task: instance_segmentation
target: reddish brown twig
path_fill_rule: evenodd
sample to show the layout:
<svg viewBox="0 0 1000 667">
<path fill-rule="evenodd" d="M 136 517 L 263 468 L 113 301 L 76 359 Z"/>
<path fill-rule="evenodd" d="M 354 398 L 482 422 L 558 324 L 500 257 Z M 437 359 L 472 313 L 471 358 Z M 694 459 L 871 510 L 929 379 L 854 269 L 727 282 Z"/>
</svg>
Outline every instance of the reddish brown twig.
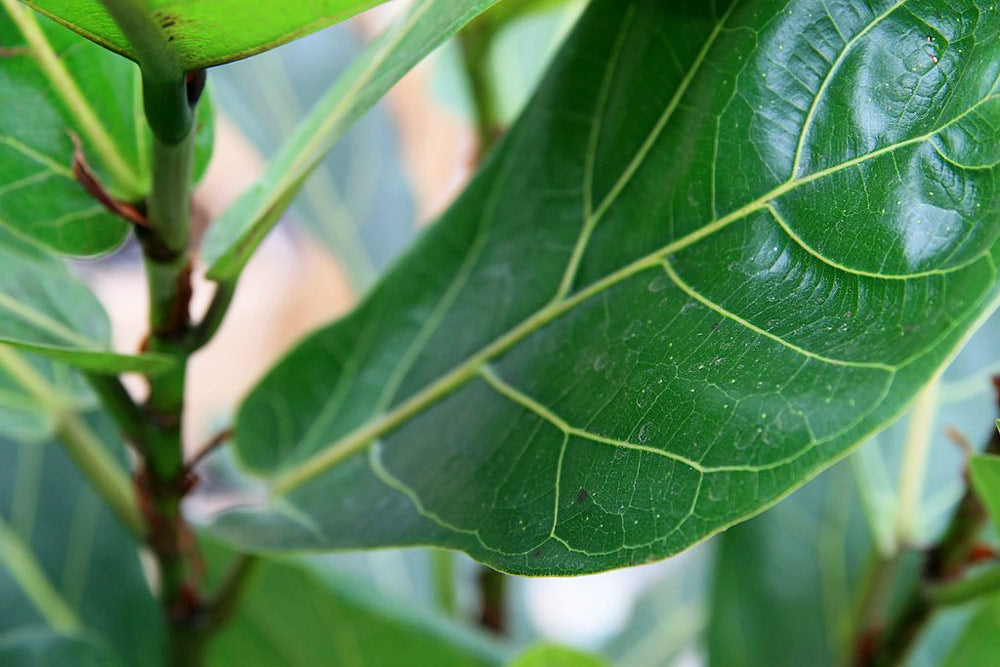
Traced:
<svg viewBox="0 0 1000 667">
<path fill-rule="evenodd" d="M 201 446 L 190 460 L 185 464 L 185 468 L 188 474 L 193 474 L 194 469 L 211 453 L 233 437 L 234 433 L 233 429 L 229 428 L 218 433 L 212 438 Z"/>
<path fill-rule="evenodd" d="M 90 167 L 86 160 L 79 137 L 75 133 L 69 132 L 74 145 L 74 150 L 72 162 L 72 170 L 75 179 L 90 195 L 110 212 L 128 221 L 140 226 L 148 226 L 146 218 L 136 207 L 118 200 L 111 196 Z"/>
</svg>

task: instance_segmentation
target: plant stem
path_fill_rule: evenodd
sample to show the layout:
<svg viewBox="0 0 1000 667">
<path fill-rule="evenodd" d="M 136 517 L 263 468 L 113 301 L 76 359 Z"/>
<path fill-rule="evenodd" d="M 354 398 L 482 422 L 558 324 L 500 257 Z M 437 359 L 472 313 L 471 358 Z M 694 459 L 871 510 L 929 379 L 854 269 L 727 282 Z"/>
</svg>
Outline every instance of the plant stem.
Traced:
<svg viewBox="0 0 1000 667">
<path fill-rule="evenodd" d="M 182 430 L 186 368 L 189 352 L 184 342 L 190 326 L 189 307 L 191 292 L 187 249 L 190 206 L 190 182 L 194 143 L 192 130 L 179 144 L 167 144 L 154 131 L 153 154 L 153 186 L 148 205 L 149 228 L 140 232 L 150 296 L 150 336 L 147 344 L 150 351 L 172 356 L 176 363 L 172 371 L 150 379 L 150 391 L 146 406 L 155 427 L 155 439 L 148 446 L 145 473 L 152 514 L 151 544 L 160 566 L 162 599 L 171 625 L 171 641 L 174 665 L 198 664 L 200 654 L 190 646 L 189 620 L 196 611 L 198 602 L 189 581 L 190 575 L 184 552 L 184 541 L 188 532 L 180 509 L 186 491 Z"/>
<path fill-rule="evenodd" d="M 123 385 L 118 377 L 91 373 L 87 373 L 86 378 L 91 387 L 97 395 L 102 406 L 113 419 L 124 437 L 135 446 L 139 453 L 145 455 L 147 447 L 148 416 L 144 412 L 135 402 Z"/>
<path fill-rule="evenodd" d="M 208 309 L 200 322 L 191 332 L 188 347 L 192 353 L 199 350 L 212 340 L 220 327 L 227 313 L 235 292 L 235 281 L 217 282 L 216 290 Z"/>
<path fill-rule="evenodd" d="M 495 85 L 490 70 L 490 56 L 496 30 L 489 13 L 479 16 L 468 24 L 458 35 L 458 42 L 473 104 L 480 156 L 484 155 L 492 146 L 502 133 L 502 125 L 499 115 Z"/>
<path fill-rule="evenodd" d="M 480 573 L 481 610 L 479 622 L 480 626 L 500 635 L 505 634 L 508 622 L 507 613 L 507 578 L 505 574 L 485 566 Z"/>
<path fill-rule="evenodd" d="M 195 132 L 194 118 L 200 86 L 204 73 L 195 73 L 193 78 L 183 71 L 148 4 L 137 0 L 101 0 L 128 40 L 141 68 L 145 115 L 152 133 L 152 182 L 147 204 L 147 226 L 135 228 L 143 253 L 150 303 L 150 332 L 146 345 L 149 351 L 172 357 L 176 363 L 170 372 L 149 378 L 150 391 L 144 409 L 149 427 L 144 440 L 144 467 L 138 476 L 150 529 L 148 542 L 159 564 L 161 601 L 169 624 L 171 659 L 176 666 L 201 663 L 201 642 L 192 640 L 201 604 L 186 552 L 194 543 L 181 511 L 181 503 L 189 488 L 184 461 L 182 430 L 187 359 L 190 355 L 190 302 L 191 294 L 189 245 L 192 173 L 194 160 Z"/>
<path fill-rule="evenodd" d="M 938 606 L 944 604 L 954 604 L 995 589 L 1000 574 L 990 573 L 982 578 L 972 579 L 949 585 L 945 583 L 960 576 L 968 565 L 980 535 L 987 521 L 986 511 L 972 487 L 968 486 L 941 538 L 934 546 L 925 552 L 921 575 L 912 585 L 900 610 L 875 637 L 874 644 L 857 661 L 864 665 L 897 665 L 903 662 Z M 1000 455 L 1000 431 L 993 427 L 985 452 Z M 1000 404 L 1000 382 L 994 378 L 994 383 Z M 874 630 L 870 627 L 864 630 L 870 633 Z"/>
<path fill-rule="evenodd" d="M 446 616 L 455 617 L 457 612 L 456 603 L 454 573 L 454 555 L 449 551 L 436 549 L 431 551 L 432 578 L 435 597 L 438 609 Z"/>
<path fill-rule="evenodd" d="M 900 475 L 895 533 L 897 544 L 904 547 L 916 543 L 917 538 L 921 499 L 923 490 L 937 405 L 937 382 L 932 382 L 919 393 L 911 411 Z"/>
</svg>

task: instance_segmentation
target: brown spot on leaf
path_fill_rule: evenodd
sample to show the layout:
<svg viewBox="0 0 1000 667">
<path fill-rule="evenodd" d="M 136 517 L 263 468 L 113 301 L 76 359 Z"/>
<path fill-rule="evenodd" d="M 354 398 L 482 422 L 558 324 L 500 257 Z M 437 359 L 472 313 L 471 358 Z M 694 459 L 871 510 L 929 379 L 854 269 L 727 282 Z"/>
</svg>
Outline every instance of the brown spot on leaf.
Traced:
<svg viewBox="0 0 1000 667">
<path fill-rule="evenodd" d="M 586 501 L 589 497 L 589 493 L 587 489 L 581 488 L 578 493 L 576 499 L 578 503 L 582 503 Z"/>
</svg>

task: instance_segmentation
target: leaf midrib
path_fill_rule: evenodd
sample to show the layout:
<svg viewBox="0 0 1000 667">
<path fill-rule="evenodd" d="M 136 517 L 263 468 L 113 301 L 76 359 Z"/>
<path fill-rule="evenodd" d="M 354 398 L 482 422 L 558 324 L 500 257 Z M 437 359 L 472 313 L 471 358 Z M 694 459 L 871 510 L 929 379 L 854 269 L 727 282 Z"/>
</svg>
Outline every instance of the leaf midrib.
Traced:
<svg viewBox="0 0 1000 667">
<path fill-rule="evenodd" d="M 388 433 L 459 388 L 478 374 L 485 364 L 581 303 L 632 276 L 657 265 L 665 258 L 693 245 L 753 213 L 767 209 L 771 202 L 805 185 L 905 147 L 925 142 L 988 102 L 1000 96 L 994 93 L 995 82 L 988 95 L 941 126 L 919 136 L 900 141 L 799 178 L 791 178 L 749 203 L 598 280 L 576 293 L 563 297 L 558 296 L 525 320 L 431 383 L 392 410 L 367 421 L 310 458 L 277 475 L 273 481 L 272 492 L 277 495 L 285 495 L 356 453 L 366 448 L 376 439 Z M 610 202 L 595 212 L 594 226 L 610 207 Z"/>
</svg>

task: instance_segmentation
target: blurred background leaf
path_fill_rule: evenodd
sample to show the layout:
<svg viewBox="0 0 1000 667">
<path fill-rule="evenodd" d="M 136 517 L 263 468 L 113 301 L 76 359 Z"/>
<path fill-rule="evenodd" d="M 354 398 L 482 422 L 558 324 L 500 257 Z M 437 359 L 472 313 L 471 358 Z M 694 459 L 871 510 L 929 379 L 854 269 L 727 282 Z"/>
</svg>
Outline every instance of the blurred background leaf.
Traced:
<svg viewBox="0 0 1000 667">
<path fill-rule="evenodd" d="M 27 445 L 0 438 L 0 459 L 8 463 L 0 467 L 0 559 L 0 655 L 5 665 L 9 660 L 26 664 L 44 655 L 52 664 L 60 664 L 60 656 L 75 655 L 76 646 L 71 640 L 86 641 L 102 663 L 141 665 L 157 664 L 165 649 L 162 619 L 139 562 L 138 545 L 87 484 L 58 444 Z M 101 415 L 92 415 L 89 426 L 107 443 L 118 443 L 112 425 Z M 124 450 L 116 444 L 114 454 L 123 460 Z"/>
</svg>

